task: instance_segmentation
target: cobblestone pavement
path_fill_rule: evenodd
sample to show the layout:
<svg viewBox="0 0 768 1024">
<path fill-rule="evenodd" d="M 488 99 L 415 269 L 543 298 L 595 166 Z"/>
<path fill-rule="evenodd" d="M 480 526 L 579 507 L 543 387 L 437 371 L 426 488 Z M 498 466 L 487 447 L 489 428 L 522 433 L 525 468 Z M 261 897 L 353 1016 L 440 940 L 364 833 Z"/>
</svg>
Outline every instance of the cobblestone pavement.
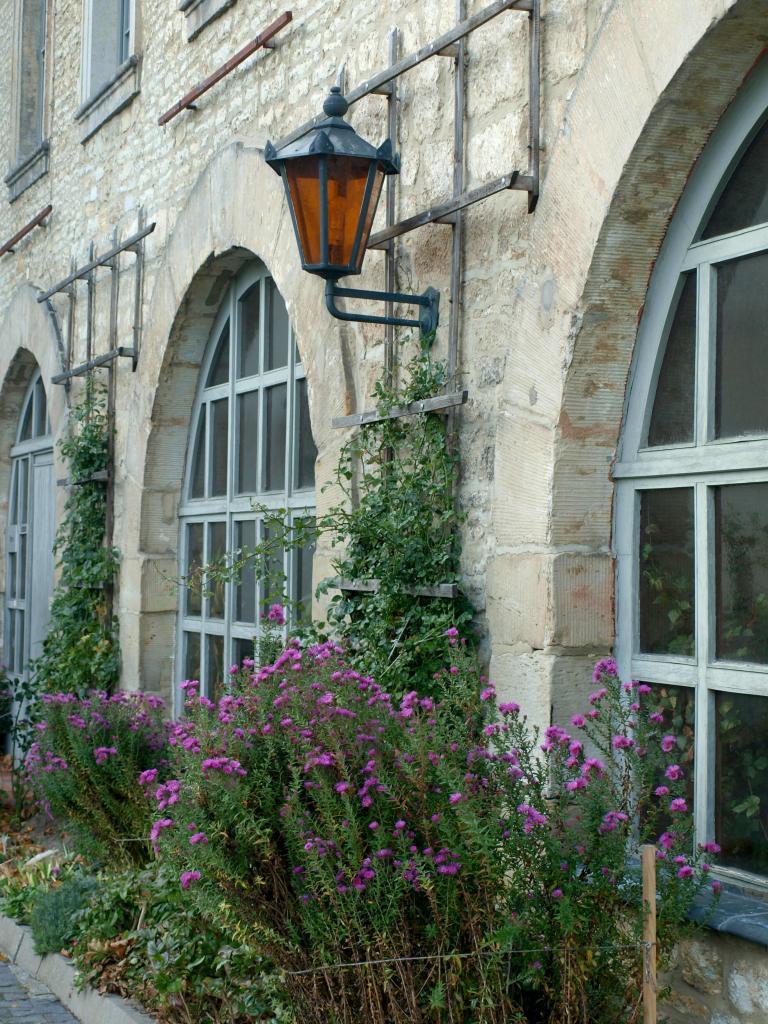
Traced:
<svg viewBox="0 0 768 1024">
<path fill-rule="evenodd" d="M 77 1020 L 55 997 L 48 988 L 19 968 L 6 963 L 0 963 L 0 1024 L 78 1024 Z"/>
</svg>

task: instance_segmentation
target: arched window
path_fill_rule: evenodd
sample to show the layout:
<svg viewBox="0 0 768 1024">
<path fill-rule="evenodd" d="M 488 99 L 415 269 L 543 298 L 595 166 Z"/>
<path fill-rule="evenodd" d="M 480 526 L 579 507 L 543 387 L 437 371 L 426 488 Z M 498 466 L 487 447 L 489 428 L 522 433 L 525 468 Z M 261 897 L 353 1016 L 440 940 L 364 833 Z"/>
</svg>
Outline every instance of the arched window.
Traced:
<svg viewBox="0 0 768 1024">
<path fill-rule="evenodd" d="M 35 371 L 23 401 L 14 445 L 11 450 L 11 485 L 8 506 L 8 520 L 6 544 L 5 636 L 5 661 L 9 676 L 15 684 L 27 677 L 30 661 L 40 655 L 49 622 L 55 563 L 53 552 L 55 524 L 55 499 L 52 440 L 45 390 L 39 371 Z"/>
<path fill-rule="evenodd" d="M 619 461 L 617 465 L 616 537 L 618 617 L 617 652 L 621 674 L 663 687 L 674 714 L 668 730 L 680 737 L 680 755 L 691 775 L 698 841 L 716 841 L 722 846 L 721 863 L 736 876 L 768 875 L 768 70 L 764 67 L 727 115 L 697 165 L 672 223 L 653 277 L 639 334 Z"/>
<path fill-rule="evenodd" d="M 287 510 L 289 525 L 313 516 L 315 447 L 311 434 L 306 377 L 300 362 L 286 308 L 272 278 L 261 265 L 247 267 L 229 287 L 211 333 L 202 366 L 189 437 L 186 476 L 181 501 L 181 562 L 185 576 L 194 576 L 196 567 L 216 562 L 228 552 L 253 549 L 265 536 L 263 518 L 253 506 Z M 270 601 L 283 595 L 270 592 L 253 565 L 245 567 L 237 580 L 181 589 L 179 675 L 200 680 L 202 692 L 212 696 L 225 677 L 228 666 L 252 654 L 257 622 Z M 309 547 L 284 551 L 281 565 L 271 566 L 270 579 L 284 575 L 284 594 L 307 615 L 311 601 L 313 550 Z"/>
</svg>

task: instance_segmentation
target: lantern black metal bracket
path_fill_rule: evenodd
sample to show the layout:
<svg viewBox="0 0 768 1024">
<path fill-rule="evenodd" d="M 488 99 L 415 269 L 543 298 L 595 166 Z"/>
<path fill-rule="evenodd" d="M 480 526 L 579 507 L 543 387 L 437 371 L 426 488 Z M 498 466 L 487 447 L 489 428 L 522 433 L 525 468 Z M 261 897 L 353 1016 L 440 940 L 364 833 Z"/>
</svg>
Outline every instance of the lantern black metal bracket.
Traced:
<svg viewBox="0 0 768 1024">
<path fill-rule="evenodd" d="M 325 288 L 326 306 L 330 314 L 339 320 L 395 326 L 418 327 L 423 338 L 433 335 L 438 325 L 439 313 L 439 292 L 430 286 L 420 295 L 406 294 L 394 292 L 339 287 L 334 279 L 327 279 Z M 419 319 L 345 312 L 337 307 L 336 298 L 355 298 L 367 300 L 420 306 L 423 309 Z"/>
</svg>

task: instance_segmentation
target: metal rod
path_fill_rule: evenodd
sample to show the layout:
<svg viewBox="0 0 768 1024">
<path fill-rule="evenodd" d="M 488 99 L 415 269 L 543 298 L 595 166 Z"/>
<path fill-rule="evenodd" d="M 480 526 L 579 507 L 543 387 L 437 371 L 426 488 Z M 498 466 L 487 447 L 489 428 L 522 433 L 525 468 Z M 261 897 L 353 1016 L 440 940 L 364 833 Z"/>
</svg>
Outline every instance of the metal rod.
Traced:
<svg viewBox="0 0 768 1024">
<path fill-rule="evenodd" d="M 67 277 L 43 294 L 38 297 L 37 301 L 42 302 L 59 292 L 66 290 L 75 280 L 85 278 L 90 271 L 109 262 L 112 258 L 120 252 L 129 250 L 136 251 L 135 247 L 140 240 L 155 230 L 156 223 L 152 222 L 141 230 L 127 239 L 116 248 L 110 250 L 102 256 L 70 273 Z"/>
<path fill-rule="evenodd" d="M 326 280 L 325 298 L 327 308 L 331 315 L 340 320 L 376 324 L 386 324 L 391 323 L 397 326 L 414 327 L 419 328 L 423 337 L 429 337 L 437 328 L 439 317 L 439 293 L 433 288 L 428 288 L 420 295 L 359 289 L 339 288 L 334 280 Z M 358 313 L 349 313 L 338 308 L 335 301 L 339 298 L 354 298 L 385 302 L 389 300 L 393 302 L 420 306 L 424 311 L 418 320 L 406 318 L 381 316 Z"/>
<path fill-rule="evenodd" d="M 397 88 L 397 81 L 393 79 L 388 88 L 387 113 L 387 136 L 397 148 L 399 102 Z M 384 352 L 384 372 L 386 385 L 391 386 L 394 380 L 395 368 L 395 325 L 389 322 L 385 327 Z M 386 195 L 385 222 L 388 229 L 395 223 L 398 175 L 386 175 Z M 394 292 L 396 285 L 396 257 L 394 245 L 389 243 L 385 251 L 385 291 Z M 397 62 L 399 47 L 399 31 L 396 27 L 390 30 L 388 41 L 388 56 L 391 67 Z M 385 315 L 389 318 L 394 317 L 394 303 L 388 300 L 385 305 Z"/>
<path fill-rule="evenodd" d="M 384 248 L 385 244 L 391 239 L 430 223 L 438 222 L 452 214 L 501 191 L 518 188 L 522 177 L 516 170 L 508 174 L 462 194 L 443 201 L 427 210 L 401 221 L 390 228 L 386 228 L 372 235 L 369 240 L 368 249 Z"/>
<path fill-rule="evenodd" d="M 346 95 L 347 102 L 351 104 L 376 91 L 402 74 L 434 56 L 439 55 L 439 52 L 506 11 L 531 12 L 534 0 L 496 0 L 496 1 L 425 46 L 362 83 Z M 304 135 L 324 118 L 325 114 L 321 113 L 275 143 L 275 148 L 279 149 Z"/>
<path fill-rule="evenodd" d="M 77 366 L 76 366 L 64 373 L 58 374 L 51 378 L 51 382 L 55 384 L 65 383 L 67 380 L 77 376 L 82 376 L 99 366 L 106 365 L 116 358 L 120 357 L 133 358 L 134 352 L 133 348 L 120 346 L 115 350 L 105 353 Z"/>
<path fill-rule="evenodd" d="M 43 221 L 49 216 L 52 211 L 53 207 L 49 204 L 42 210 L 19 231 L 4 243 L 0 248 L 0 256 L 13 253 L 15 245 L 20 241 L 37 226 L 44 226 Z"/>
<path fill-rule="evenodd" d="M 369 424 L 382 421 L 426 413 L 437 413 L 446 411 L 466 403 L 468 399 L 468 390 L 436 396 L 431 398 L 417 401 L 406 406 L 396 407 L 384 412 L 376 409 L 332 419 L 332 427 L 338 429 Z"/>
<path fill-rule="evenodd" d="M 541 33 L 540 0 L 532 0 L 532 8 L 529 16 L 530 22 L 529 101 L 529 173 L 532 180 L 528 202 L 528 213 L 533 212 L 537 204 L 540 184 L 540 112 L 541 90 L 540 78 L 541 46 Z"/>
<path fill-rule="evenodd" d="M 92 241 L 89 246 L 89 264 L 91 268 L 86 276 L 87 292 L 86 327 L 86 361 L 90 362 L 92 355 L 92 341 L 94 309 L 94 274 L 92 265 L 96 262 L 94 257 L 95 249 L 94 244 Z"/>
<path fill-rule="evenodd" d="M 135 372 L 141 347 L 143 319 L 142 315 L 143 281 L 144 262 L 145 258 L 143 240 L 147 233 L 144 224 L 145 217 L 144 208 L 140 207 L 138 217 L 138 223 L 140 239 L 136 242 L 134 251 L 136 258 L 134 269 L 135 278 L 134 289 L 134 309 L 132 330 L 133 342 L 132 370 Z"/>
<path fill-rule="evenodd" d="M 158 125 L 163 126 L 173 119 L 183 110 L 190 107 L 194 102 L 260 48 L 264 48 L 268 42 L 292 21 L 292 11 L 285 11 L 253 40 L 238 51 L 214 72 L 187 93 L 158 119 Z"/>
<path fill-rule="evenodd" d="M 67 358 L 64 372 L 68 372 L 72 365 L 74 358 L 75 307 L 76 305 L 76 290 L 73 285 L 65 289 L 69 301 L 68 306 L 67 345 Z M 70 259 L 70 273 L 74 273 L 76 262 L 73 256 Z M 67 387 L 69 387 L 69 380 L 67 380 Z"/>
<path fill-rule="evenodd" d="M 433 586 L 402 587 L 402 593 L 413 596 L 455 598 L 458 594 L 458 584 L 441 584 Z M 373 593 L 378 591 L 380 587 L 379 579 L 361 580 L 350 580 L 342 578 L 336 581 L 336 587 L 343 591 L 363 593 Z"/>
<path fill-rule="evenodd" d="M 462 273 L 463 217 L 460 208 L 454 211 L 451 260 L 449 331 L 447 370 L 449 386 L 453 385 L 458 363 L 458 347 L 460 318 L 462 299 Z M 453 194 L 456 199 L 462 195 L 464 187 L 464 138 L 466 37 L 458 42 L 454 62 L 454 141 L 453 164 Z M 466 12 L 466 0 L 456 0 L 456 11 L 459 21 L 464 19 Z M 447 426 L 450 432 L 453 427 L 452 416 Z"/>
<path fill-rule="evenodd" d="M 114 465 L 115 449 L 116 403 L 116 388 L 117 380 L 115 359 L 108 363 L 107 405 L 106 409 L 107 427 L 107 475 L 105 499 L 105 521 L 104 544 L 107 549 L 112 548 L 114 537 L 114 473 L 110 471 Z M 111 273 L 109 342 L 111 351 L 117 350 L 118 331 L 119 273 L 120 253 L 116 253 L 109 264 Z M 105 592 L 106 613 L 105 618 L 107 622 L 111 622 L 115 604 L 115 577 Z M 116 227 L 113 234 L 113 248 L 118 246 L 118 232 Z"/>
</svg>

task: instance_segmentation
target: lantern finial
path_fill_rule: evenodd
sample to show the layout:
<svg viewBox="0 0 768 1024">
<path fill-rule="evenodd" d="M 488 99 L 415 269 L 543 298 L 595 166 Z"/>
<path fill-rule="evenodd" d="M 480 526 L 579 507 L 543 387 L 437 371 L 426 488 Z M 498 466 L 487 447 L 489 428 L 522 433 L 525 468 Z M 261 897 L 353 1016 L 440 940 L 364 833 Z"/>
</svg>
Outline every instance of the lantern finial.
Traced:
<svg viewBox="0 0 768 1024">
<path fill-rule="evenodd" d="M 323 111 L 329 117 L 343 117 L 349 109 L 349 105 L 346 99 L 342 94 L 340 86 L 336 85 L 331 87 L 329 96 L 325 100 L 323 104 Z"/>
</svg>

